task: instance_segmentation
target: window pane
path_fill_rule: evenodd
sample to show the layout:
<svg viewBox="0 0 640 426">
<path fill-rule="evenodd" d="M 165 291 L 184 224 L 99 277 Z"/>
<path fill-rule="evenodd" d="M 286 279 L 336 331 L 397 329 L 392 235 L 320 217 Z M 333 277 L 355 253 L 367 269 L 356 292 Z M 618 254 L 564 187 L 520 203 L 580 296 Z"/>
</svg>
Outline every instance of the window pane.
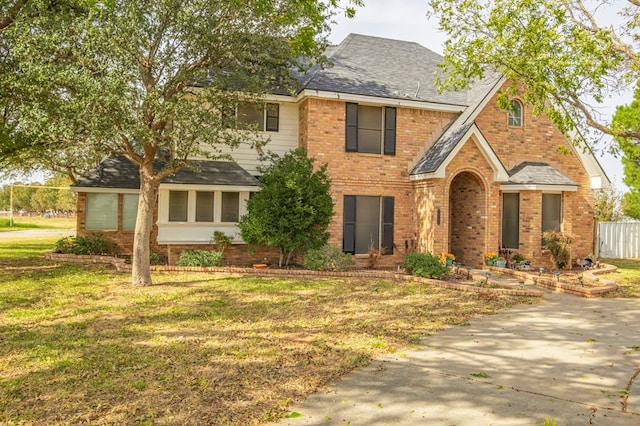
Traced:
<svg viewBox="0 0 640 426">
<path fill-rule="evenodd" d="M 358 152 L 365 153 L 381 153 L 382 120 L 382 107 L 359 106 L 358 111 Z"/>
<path fill-rule="evenodd" d="M 87 193 L 86 208 L 85 229 L 90 230 L 117 230 L 118 199 L 118 194 L 93 193 Z"/>
<path fill-rule="evenodd" d="M 355 240 L 356 238 L 355 250 L 356 254 L 367 254 L 371 244 L 375 249 L 379 249 L 380 231 L 380 197 L 358 196 L 356 199 L 356 211 Z"/>
<path fill-rule="evenodd" d="M 519 249 L 519 193 L 505 193 L 503 196 L 503 206 L 502 229 L 502 247 L 513 249 Z"/>
<path fill-rule="evenodd" d="M 276 132 L 279 131 L 279 104 L 268 104 L 267 107 L 266 131 L 272 131 Z"/>
<path fill-rule="evenodd" d="M 243 105 L 238 105 L 238 128 L 242 129 L 257 130 L 264 131 L 264 113 L 262 107 L 254 104 L 247 104 Z"/>
<path fill-rule="evenodd" d="M 196 222 L 213 222 L 214 192 L 196 192 Z"/>
<path fill-rule="evenodd" d="M 123 194 L 122 221 L 122 230 L 134 230 L 135 228 L 138 208 L 139 196 L 138 194 Z"/>
<path fill-rule="evenodd" d="M 513 100 L 515 101 L 511 101 L 510 107 L 508 111 L 508 122 L 510 126 L 522 126 L 522 106 L 519 101 Z"/>
<path fill-rule="evenodd" d="M 221 218 L 222 222 L 239 222 L 239 192 L 222 192 L 222 214 Z"/>
<path fill-rule="evenodd" d="M 542 232 L 551 231 L 560 231 L 561 221 L 561 194 L 542 194 Z"/>
<path fill-rule="evenodd" d="M 188 191 L 170 191 L 169 196 L 169 222 L 187 222 L 188 218 L 187 214 L 188 202 Z"/>
</svg>

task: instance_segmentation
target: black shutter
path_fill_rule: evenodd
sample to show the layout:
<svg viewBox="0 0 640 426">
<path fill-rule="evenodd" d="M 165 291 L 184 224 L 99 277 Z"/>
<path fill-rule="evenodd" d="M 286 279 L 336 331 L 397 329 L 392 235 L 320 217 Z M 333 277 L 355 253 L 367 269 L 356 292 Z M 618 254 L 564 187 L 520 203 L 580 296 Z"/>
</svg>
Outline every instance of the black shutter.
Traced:
<svg viewBox="0 0 640 426">
<path fill-rule="evenodd" d="M 357 152 L 358 150 L 357 133 L 358 135 L 358 104 L 354 103 L 346 103 L 346 152 Z"/>
<path fill-rule="evenodd" d="M 383 206 L 382 213 L 382 245 L 385 249 L 384 254 L 389 255 L 393 254 L 393 250 L 394 216 L 394 197 L 382 197 Z"/>
<path fill-rule="evenodd" d="M 343 225 L 343 252 L 355 254 L 355 233 L 356 211 L 356 197 L 347 195 L 344 198 Z"/>
<path fill-rule="evenodd" d="M 392 107 L 385 107 L 385 122 L 384 145 L 384 155 L 395 155 L 396 151 L 396 108 Z"/>
</svg>

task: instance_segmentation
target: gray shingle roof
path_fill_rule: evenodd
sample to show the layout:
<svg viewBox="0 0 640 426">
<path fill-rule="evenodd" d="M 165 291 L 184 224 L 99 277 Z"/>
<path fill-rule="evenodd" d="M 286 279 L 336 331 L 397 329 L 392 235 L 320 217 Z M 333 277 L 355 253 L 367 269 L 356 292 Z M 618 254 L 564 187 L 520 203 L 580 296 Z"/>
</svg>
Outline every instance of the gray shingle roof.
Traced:
<svg viewBox="0 0 640 426">
<path fill-rule="evenodd" d="M 330 61 L 333 66 L 317 70 L 311 74 L 301 89 L 309 89 L 379 97 L 458 105 L 467 105 L 467 94 L 459 92 L 438 93 L 434 83 L 434 76 L 442 57 L 438 54 L 416 43 L 356 34 L 350 34 L 340 45 L 328 52 Z"/>
<path fill-rule="evenodd" d="M 577 186 L 577 184 L 554 168 L 548 164 L 535 162 L 524 162 L 514 168 L 509 173 L 510 176 L 508 184 L 552 185 Z"/>
<path fill-rule="evenodd" d="M 443 134 L 429 150 L 425 154 L 412 170 L 410 174 L 415 175 L 427 173 L 434 173 L 460 141 L 473 124 L 473 122 L 468 124 L 447 129 Z"/>
<path fill-rule="evenodd" d="M 163 179 L 162 183 L 206 185 L 258 186 L 258 180 L 236 163 L 224 161 L 192 160 L 191 165 L 174 174 Z M 80 188 L 84 187 L 99 188 L 139 189 L 140 185 L 138 166 L 122 155 L 114 155 L 105 158 L 101 163 L 84 177 L 77 180 L 71 187 Z M 156 160 L 154 167 L 159 170 L 160 163 Z"/>
</svg>

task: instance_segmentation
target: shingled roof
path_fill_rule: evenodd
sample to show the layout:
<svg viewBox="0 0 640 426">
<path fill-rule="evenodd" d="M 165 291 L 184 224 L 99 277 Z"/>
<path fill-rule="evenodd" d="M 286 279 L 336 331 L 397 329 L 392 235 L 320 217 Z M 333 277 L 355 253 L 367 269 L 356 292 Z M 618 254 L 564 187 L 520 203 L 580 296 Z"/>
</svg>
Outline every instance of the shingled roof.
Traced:
<svg viewBox="0 0 640 426">
<path fill-rule="evenodd" d="M 510 178 L 507 184 L 522 185 L 550 185 L 573 186 L 577 186 L 577 184 L 569 178 L 565 176 L 553 167 L 546 163 L 532 162 L 524 162 L 509 171 Z"/>
<path fill-rule="evenodd" d="M 161 183 L 170 183 L 206 185 L 257 186 L 259 183 L 257 179 L 234 162 L 222 161 L 192 160 L 189 165 L 176 173 L 163 179 Z M 114 155 L 105 158 L 97 167 L 93 169 L 84 177 L 79 179 L 73 184 L 71 188 L 106 188 L 139 189 L 140 185 L 139 172 L 139 167 L 123 155 Z M 157 171 L 161 166 L 160 161 L 156 160 L 153 164 Z"/>
<path fill-rule="evenodd" d="M 303 83 L 302 89 L 307 89 L 406 100 L 410 100 L 464 106 L 468 104 L 467 94 L 462 92 L 439 93 L 434 83 L 434 76 L 442 59 L 440 55 L 416 43 L 350 33 L 338 46 L 327 51 L 332 66 L 313 71 Z"/>
</svg>

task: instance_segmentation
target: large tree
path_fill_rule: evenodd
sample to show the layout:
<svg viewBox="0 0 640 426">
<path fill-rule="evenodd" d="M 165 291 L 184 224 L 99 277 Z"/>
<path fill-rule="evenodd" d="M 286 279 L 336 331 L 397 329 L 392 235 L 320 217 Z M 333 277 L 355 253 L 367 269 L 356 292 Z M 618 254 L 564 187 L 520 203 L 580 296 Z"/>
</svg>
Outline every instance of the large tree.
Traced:
<svg viewBox="0 0 640 426">
<path fill-rule="evenodd" d="M 602 132 L 616 136 L 639 139 L 640 128 L 613 128 L 609 118 L 598 113 L 598 104 L 607 97 L 627 89 L 638 80 L 640 73 L 640 61 L 636 44 L 640 41 L 640 0 L 429 0 L 430 13 L 439 18 L 439 27 L 449 36 L 444 49 L 443 72 L 440 76 L 440 86 L 445 89 L 458 89 L 467 87 L 490 70 L 498 73 L 510 80 L 510 86 L 501 94 L 500 101 L 505 108 L 517 89 L 524 90 L 523 97 L 538 113 L 545 112 L 565 132 L 579 131 L 587 140 L 595 140 Z"/>
<path fill-rule="evenodd" d="M 240 101 L 256 100 L 272 90 L 291 87 L 291 72 L 295 66 L 312 66 L 321 61 L 330 17 L 339 11 L 336 0 L 317 1 L 241 0 L 160 0 L 155 1 L 121 0 L 77 1 L 80 11 L 74 15 L 17 20 L 10 28 L 13 60 L 25 67 L 36 67 L 43 79 L 30 79 L 30 84 L 40 84 L 51 95 L 41 108 L 36 98 L 26 100 L 13 119 L 19 126 L 37 129 L 43 139 L 27 138 L 24 146 L 34 145 L 53 155 L 63 147 L 73 146 L 68 155 L 80 155 L 88 149 L 115 154 L 122 154 L 139 167 L 141 188 L 134 242 L 132 282 L 139 285 L 150 285 L 149 252 L 153 216 L 160 180 L 189 165 L 189 159 L 196 156 L 214 159 L 231 158 L 224 152 L 243 143 L 259 145 L 261 141 L 244 133 L 230 132 L 221 112 L 231 109 Z M 161 168 L 154 167 L 154 160 L 160 160 Z"/>
</svg>

